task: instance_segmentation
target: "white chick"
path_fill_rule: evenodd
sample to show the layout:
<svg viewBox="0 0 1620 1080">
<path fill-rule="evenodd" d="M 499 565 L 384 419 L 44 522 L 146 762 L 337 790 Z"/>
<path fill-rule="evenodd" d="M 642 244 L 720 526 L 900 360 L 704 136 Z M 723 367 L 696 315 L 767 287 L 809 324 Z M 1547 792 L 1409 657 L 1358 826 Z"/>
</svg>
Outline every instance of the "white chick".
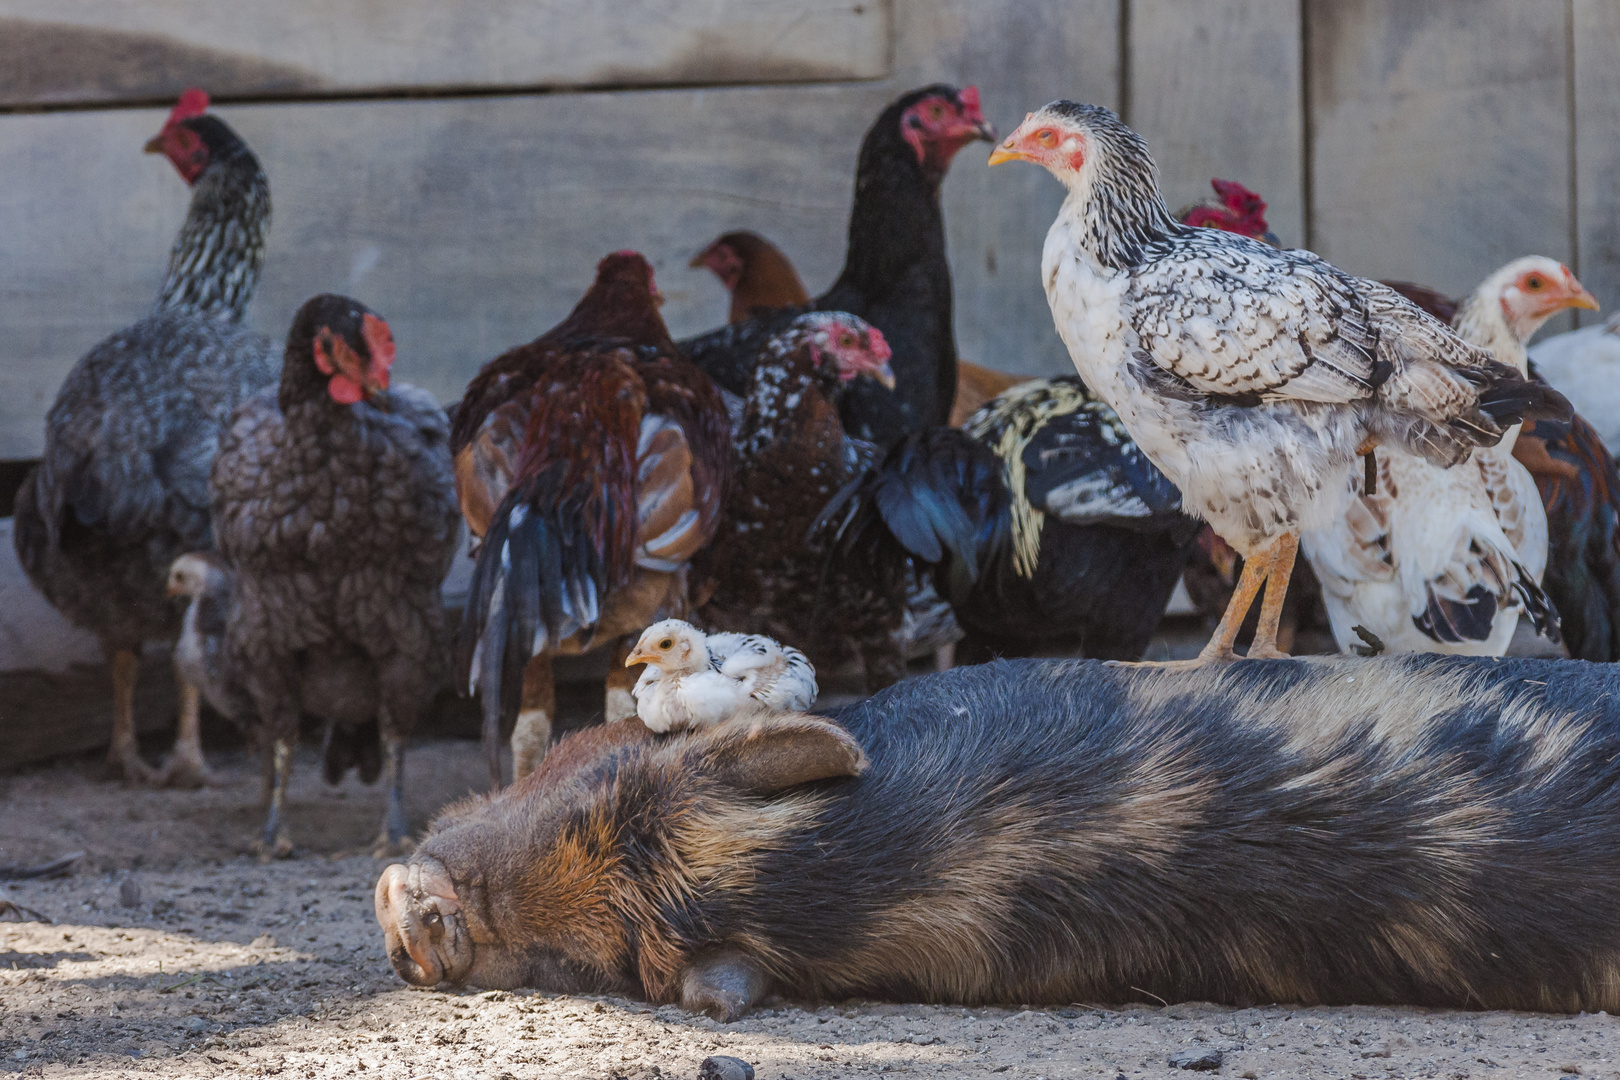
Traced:
<svg viewBox="0 0 1620 1080">
<path fill-rule="evenodd" d="M 640 720 L 651 730 L 659 733 L 705 727 L 720 723 L 754 702 L 781 709 L 806 709 L 817 693 L 813 668 L 803 654 L 762 636 L 736 634 L 706 635 L 682 620 L 668 619 L 645 629 L 625 665 L 648 664 L 632 691 Z"/>
</svg>

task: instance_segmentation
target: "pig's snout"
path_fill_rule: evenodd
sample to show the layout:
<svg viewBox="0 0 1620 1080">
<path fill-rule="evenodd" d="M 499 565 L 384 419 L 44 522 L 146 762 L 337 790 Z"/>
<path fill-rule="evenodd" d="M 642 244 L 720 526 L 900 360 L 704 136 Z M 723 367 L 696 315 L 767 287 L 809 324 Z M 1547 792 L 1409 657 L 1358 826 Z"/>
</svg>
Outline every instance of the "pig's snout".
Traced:
<svg viewBox="0 0 1620 1080">
<path fill-rule="evenodd" d="M 401 978 L 414 985 L 427 986 L 462 981 L 473 966 L 474 953 L 453 883 L 442 865 L 433 859 L 409 863 L 387 866 L 377 884 L 374 897 L 377 919 L 383 931 L 388 959 Z"/>
</svg>

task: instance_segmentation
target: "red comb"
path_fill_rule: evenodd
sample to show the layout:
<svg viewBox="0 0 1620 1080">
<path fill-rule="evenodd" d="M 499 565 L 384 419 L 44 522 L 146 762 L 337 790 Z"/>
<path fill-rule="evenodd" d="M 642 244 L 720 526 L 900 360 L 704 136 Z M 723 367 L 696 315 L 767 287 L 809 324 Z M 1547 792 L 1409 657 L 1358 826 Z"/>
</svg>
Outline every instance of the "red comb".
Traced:
<svg viewBox="0 0 1620 1080">
<path fill-rule="evenodd" d="M 166 122 L 170 124 L 183 120 L 202 115 L 209 109 L 210 101 L 208 94 L 200 88 L 193 87 L 184 90 Z"/>
<path fill-rule="evenodd" d="M 959 97 L 965 112 L 970 118 L 982 118 L 980 96 L 977 87 L 970 85 L 960 90 Z"/>
</svg>

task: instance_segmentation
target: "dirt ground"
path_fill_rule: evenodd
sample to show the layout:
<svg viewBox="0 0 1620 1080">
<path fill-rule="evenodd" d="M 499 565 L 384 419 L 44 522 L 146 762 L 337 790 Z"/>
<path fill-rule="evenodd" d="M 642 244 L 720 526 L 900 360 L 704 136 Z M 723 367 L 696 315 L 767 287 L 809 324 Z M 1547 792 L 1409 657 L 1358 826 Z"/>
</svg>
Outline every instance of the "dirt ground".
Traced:
<svg viewBox="0 0 1620 1080">
<path fill-rule="evenodd" d="M 35 864 L 78 849 L 87 853 L 68 877 L 0 886 L 3 895 L 55 922 L 0 922 L 0 1075 L 58 1076 L 483 1078 L 693 1078 L 706 1055 L 729 1054 L 753 1063 L 760 1080 L 836 1077 L 1146 1078 L 1189 1075 L 1169 1066 L 1171 1055 L 1220 1051 L 1222 1076 L 1327 1078 L 1620 1076 L 1620 1024 L 1607 1015 L 1573 1017 L 1370 1008 L 1224 1008 L 1200 1004 L 991 1009 L 862 1003 L 781 1003 L 732 1024 L 632 1001 L 496 992 L 438 992 L 406 988 L 387 965 L 372 912 L 372 887 L 383 864 L 364 854 L 383 813 L 380 793 L 351 779 L 335 790 L 320 784 L 314 754 L 304 751 L 294 789 L 291 828 L 300 849 L 293 859 L 262 866 L 244 850 L 258 820 L 256 767 L 241 750 L 212 756 L 231 783 L 199 792 L 149 791 L 100 780 L 92 761 L 64 763 L 0 781 L 0 864 Z M 440 804 L 480 786 L 484 772 L 474 743 L 450 740 L 421 744 L 410 757 L 412 814 L 419 827 Z"/>
</svg>

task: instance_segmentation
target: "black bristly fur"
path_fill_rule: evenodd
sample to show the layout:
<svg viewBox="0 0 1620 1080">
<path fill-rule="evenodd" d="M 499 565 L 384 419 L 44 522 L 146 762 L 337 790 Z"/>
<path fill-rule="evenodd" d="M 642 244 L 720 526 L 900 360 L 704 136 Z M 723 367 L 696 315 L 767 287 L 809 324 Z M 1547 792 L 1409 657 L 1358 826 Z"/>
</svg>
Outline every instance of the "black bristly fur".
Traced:
<svg viewBox="0 0 1620 1080">
<path fill-rule="evenodd" d="M 940 177 L 926 172 L 900 131 L 900 117 L 916 102 L 932 95 L 959 102 L 959 90 L 939 83 L 910 92 L 889 105 L 865 134 L 859 156 L 844 268 L 831 289 L 810 303 L 809 310 L 844 311 L 861 317 L 881 330 L 893 351 L 894 393 L 868 381 L 856 385 L 839 408 L 846 431 L 853 437 L 886 446 L 907 433 L 947 423 L 958 380 L 952 290 L 939 197 Z M 680 342 L 683 351 L 714 380 L 733 394 L 746 394 L 752 359 L 768 338 L 782 330 L 803 309 L 786 309 L 758 319 L 734 324 Z"/>
</svg>

